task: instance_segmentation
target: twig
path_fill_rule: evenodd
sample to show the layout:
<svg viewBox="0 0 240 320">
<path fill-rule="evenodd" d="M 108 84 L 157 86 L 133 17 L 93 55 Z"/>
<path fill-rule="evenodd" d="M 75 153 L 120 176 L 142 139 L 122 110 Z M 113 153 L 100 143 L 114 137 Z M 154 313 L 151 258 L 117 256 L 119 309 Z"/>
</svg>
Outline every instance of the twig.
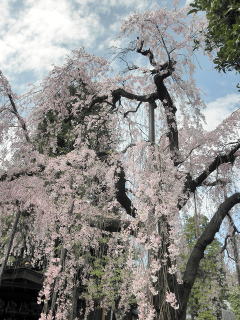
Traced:
<svg viewBox="0 0 240 320">
<path fill-rule="evenodd" d="M 130 110 L 124 113 L 124 118 L 126 118 L 129 113 L 136 113 L 137 112 L 139 108 L 142 103 L 142 101 L 140 101 L 136 109 L 134 110 Z"/>
</svg>

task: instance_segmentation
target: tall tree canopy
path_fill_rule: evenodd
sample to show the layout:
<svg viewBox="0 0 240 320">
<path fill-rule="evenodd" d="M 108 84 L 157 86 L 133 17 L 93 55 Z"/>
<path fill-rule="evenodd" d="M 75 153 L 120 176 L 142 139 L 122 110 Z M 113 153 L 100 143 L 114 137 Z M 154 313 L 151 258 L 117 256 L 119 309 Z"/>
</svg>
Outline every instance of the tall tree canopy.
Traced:
<svg viewBox="0 0 240 320">
<path fill-rule="evenodd" d="M 120 50 L 117 55 L 125 65 L 124 72 L 115 71 L 109 61 L 87 53 L 84 49 L 75 50 L 62 67 L 55 67 L 41 84 L 41 88 L 21 97 L 14 94 L 6 77 L 1 73 L 0 88 L 2 97 L 1 116 L 1 139 L 3 147 L 11 151 L 11 158 L 3 162 L 4 169 L 0 177 L 1 235 L 5 240 L 1 248 L 2 272 L 10 255 L 12 260 L 29 261 L 32 267 L 44 272 L 44 284 L 39 296 L 39 303 L 43 303 L 42 319 L 81 319 L 97 307 L 113 311 L 116 319 L 125 319 L 132 305 L 137 305 L 139 319 L 145 320 L 162 319 L 185 319 L 188 300 L 202 258 L 206 249 L 218 232 L 224 219 L 240 201 L 240 193 L 234 189 L 235 169 L 239 167 L 238 151 L 240 147 L 238 127 L 240 114 L 237 110 L 212 133 L 203 132 L 201 111 L 204 106 L 193 78 L 194 68 L 192 61 L 194 39 L 198 39 L 204 22 L 187 15 L 188 8 L 173 8 L 130 15 L 123 23 L 120 35 L 125 48 Z M 193 195 L 198 189 L 212 201 L 211 213 L 212 217 L 203 229 L 191 251 L 182 277 L 178 265 L 182 241 L 182 229 L 181 210 L 190 210 Z M 30 101 L 33 111 L 28 116 L 20 109 Z M 84 302 L 80 308 L 77 302 L 79 295 Z M 150 125 L 150 134 L 145 134 Z"/>
</svg>

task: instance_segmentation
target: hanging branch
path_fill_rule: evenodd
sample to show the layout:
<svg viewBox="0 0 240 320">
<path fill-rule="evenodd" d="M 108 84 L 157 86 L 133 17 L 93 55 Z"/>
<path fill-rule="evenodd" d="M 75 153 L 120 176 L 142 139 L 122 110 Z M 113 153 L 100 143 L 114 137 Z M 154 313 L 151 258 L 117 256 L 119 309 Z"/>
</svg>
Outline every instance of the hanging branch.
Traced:
<svg viewBox="0 0 240 320">
<path fill-rule="evenodd" d="M 50 313 L 53 315 L 54 312 L 58 294 L 58 290 L 56 290 L 56 289 L 59 279 L 56 279 L 54 283 L 53 293 L 51 301 Z M 62 271 L 64 267 L 67 251 L 66 249 L 62 247 L 61 250 L 60 257 L 60 261 L 59 263 L 61 267 L 61 270 L 59 271 Z"/>
<path fill-rule="evenodd" d="M 230 237 L 234 234 L 231 235 L 229 234 L 225 237 L 224 244 L 221 249 L 220 252 L 221 253 L 223 253 L 226 248 L 227 250 L 227 242 L 229 238 Z"/>
<path fill-rule="evenodd" d="M 9 99 L 12 107 L 12 110 L 10 110 L 17 118 L 22 129 L 26 140 L 29 144 L 31 142 L 30 139 L 26 125 L 26 124 L 24 120 L 20 115 L 18 111 L 15 103 L 11 94 L 8 94 Z"/>
<path fill-rule="evenodd" d="M 55 279 L 53 287 L 53 292 L 51 301 L 50 314 L 53 315 L 55 311 L 55 307 L 57 299 L 58 293 L 57 287 L 59 282 L 59 277 L 56 279 Z M 65 262 L 67 254 L 67 249 L 62 246 L 60 253 L 60 259 L 59 264 L 61 269 L 60 270 L 61 273 L 64 270 Z M 68 210 L 68 214 L 70 217 L 73 213 L 74 207 L 74 200 L 72 200 Z M 72 181 L 70 181 L 70 186 L 71 188 Z M 48 311 L 49 310 L 46 310 L 46 314 Z"/>
<path fill-rule="evenodd" d="M 7 264 L 12 247 L 13 241 L 17 230 L 18 224 L 21 214 L 21 212 L 19 206 L 18 207 L 17 213 L 16 215 L 12 229 L 8 242 L 7 249 L 5 256 L 0 269 L 0 285 L 1 285 L 3 273 Z"/>
</svg>

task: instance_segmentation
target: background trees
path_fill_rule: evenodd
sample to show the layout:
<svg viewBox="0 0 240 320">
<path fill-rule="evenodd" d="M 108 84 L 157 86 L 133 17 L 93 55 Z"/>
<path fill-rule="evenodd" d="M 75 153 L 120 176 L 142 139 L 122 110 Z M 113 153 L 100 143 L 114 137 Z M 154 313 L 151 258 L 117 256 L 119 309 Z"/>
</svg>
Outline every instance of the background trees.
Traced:
<svg viewBox="0 0 240 320">
<path fill-rule="evenodd" d="M 198 272 L 189 300 L 188 309 L 193 319 L 222 319 L 222 311 L 225 307 L 224 302 L 227 298 L 228 292 L 224 262 L 224 258 L 221 252 L 222 247 L 220 242 L 215 239 L 207 248 L 199 267 Z M 187 251 L 191 251 L 196 241 L 197 237 L 196 222 L 194 217 L 188 217 L 184 225 L 184 232 L 188 246 Z M 205 215 L 198 218 L 198 224 L 199 232 L 202 232 L 208 223 L 208 219 Z M 188 253 L 185 257 L 185 260 L 188 256 Z"/>
<path fill-rule="evenodd" d="M 16 212 L 21 212 L 22 225 L 18 224 L 11 247 L 11 255 L 17 259 L 22 258 L 29 259 L 32 267 L 43 270 L 45 277 L 43 288 L 39 295 L 39 302 L 44 304 L 41 319 L 69 319 L 80 318 L 97 308 L 113 311 L 117 320 L 126 317 L 132 304 L 138 305 L 139 319 L 185 319 L 188 300 L 199 269 L 200 262 L 228 213 L 240 201 L 239 190 L 234 190 L 235 170 L 239 166 L 238 152 L 240 145 L 237 127 L 239 120 L 239 111 L 234 112 L 215 132 L 205 133 L 202 129 L 202 118 L 201 109 L 204 105 L 193 79 L 194 66 L 192 59 L 194 40 L 200 37 L 199 29 L 205 22 L 187 17 L 188 8 L 172 9 L 162 9 L 132 15 L 122 23 L 121 36 L 126 45 L 126 50 L 120 51 L 121 61 L 125 61 L 127 69 L 124 73 L 115 72 L 107 60 L 86 53 L 84 49 L 76 50 L 63 66 L 54 68 L 42 83 L 38 93 L 30 96 L 35 108 L 29 117 L 22 117 L 18 107 L 22 100 L 12 92 L 6 77 L 1 77 L 1 91 L 4 102 L 1 111 L 2 117 L 3 141 L 8 135 L 17 133 L 15 144 L 11 144 L 13 156 L 5 171 L 1 176 L 0 193 L 2 228 L 5 237 L 7 220 L 16 221 Z M 212 200 L 211 220 L 204 225 L 188 258 L 181 278 L 178 263 L 180 255 L 182 226 L 181 209 L 190 209 L 193 195 L 198 189 Z M 3 259 L 7 257 L 7 247 L 3 246 L 1 255 Z M 228 185 L 224 193 L 222 187 L 224 180 Z M 23 223 L 27 231 L 22 238 Z M 151 135 L 145 135 L 149 126 Z"/>
<path fill-rule="evenodd" d="M 205 33 L 205 50 L 211 52 L 217 48 L 217 53 L 214 62 L 218 70 L 225 72 L 229 70 L 234 70 L 239 72 L 240 68 L 239 62 L 240 40 L 239 36 L 240 30 L 240 16 L 239 14 L 240 6 L 238 1 L 218 1 L 200 0 L 196 0 L 189 5 L 192 7 L 190 13 L 202 11 L 206 12 L 208 23 L 207 31 Z"/>
</svg>

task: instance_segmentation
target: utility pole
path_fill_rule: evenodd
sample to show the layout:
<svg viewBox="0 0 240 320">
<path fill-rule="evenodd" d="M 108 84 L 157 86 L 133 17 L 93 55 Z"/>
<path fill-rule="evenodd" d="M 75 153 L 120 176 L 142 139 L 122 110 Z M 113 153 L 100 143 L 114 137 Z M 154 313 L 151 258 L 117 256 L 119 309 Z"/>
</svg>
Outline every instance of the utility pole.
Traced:
<svg viewBox="0 0 240 320">
<path fill-rule="evenodd" d="M 155 144 L 155 117 L 154 110 L 156 106 L 156 104 L 150 102 L 149 105 L 149 141 L 151 144 Z"/>
</svg>

